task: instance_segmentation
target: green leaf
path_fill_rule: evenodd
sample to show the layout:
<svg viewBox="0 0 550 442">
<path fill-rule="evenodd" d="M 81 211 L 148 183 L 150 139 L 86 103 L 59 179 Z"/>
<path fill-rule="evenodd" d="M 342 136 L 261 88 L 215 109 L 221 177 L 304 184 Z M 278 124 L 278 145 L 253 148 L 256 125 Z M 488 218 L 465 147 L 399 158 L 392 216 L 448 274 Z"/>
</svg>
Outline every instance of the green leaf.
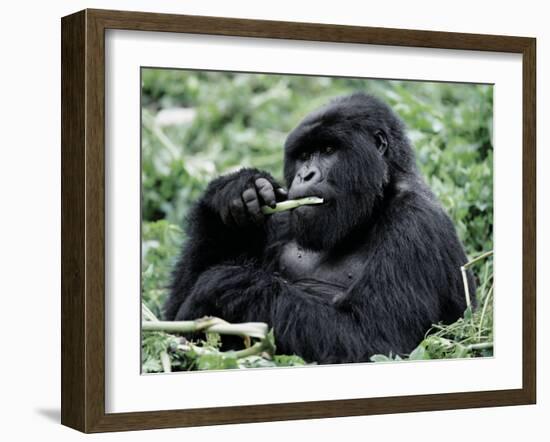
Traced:
<svg viewBox="0 0 550 442">
<path fill-rule="evenodd" d="M 300 357 L 296 355 L 276 355 L 272 358 L 276 366 L 286 367 L 291 366 L 301 366 L 306 365 L 306 362 Z"/>
<path fill-rule="evenodd" d="M 463 320 L 467 322 L 472 320 L 472 311 L 471 307 L 467 307 L 465 311 L 464 312 L 463 317 L 465 319 Z"/>
<path fill-rule="evenodd" d="M 197 358 L 197 368 L 200 370 L 216 370 L 238 368 L 237 358 L 231 354 L 233 352 L 228 352 L 226 353 L 210 353 L 202 355 Z"/>
<path fill-rule="evenodd" d="M 409 356 L 409 360 L 424 360 L 431 359 L 423 344 L 421 344 L 413 350 L 410 354 Z"/>
</svg>

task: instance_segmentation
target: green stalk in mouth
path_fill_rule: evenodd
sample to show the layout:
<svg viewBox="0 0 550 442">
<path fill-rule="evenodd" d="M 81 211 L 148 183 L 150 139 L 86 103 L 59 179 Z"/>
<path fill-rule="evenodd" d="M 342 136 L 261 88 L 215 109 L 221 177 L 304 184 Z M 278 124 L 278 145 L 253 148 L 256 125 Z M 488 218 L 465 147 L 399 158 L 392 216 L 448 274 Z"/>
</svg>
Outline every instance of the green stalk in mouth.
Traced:
<svg viewBox="0 0 550 442">
<path fill-rule="evenodd" d="M 261 209 L 262 213 L 267 215 L 285 211 L 294 209 L 301 206 L 306 205 L 314 205 L 321 204 L 325 201 L 321 198 L 312 196 L 313 197 L 305 197 L 303 198 L 284 201 L 276 204 L 275 209 L 268 206 L 262 206 Z"/>
</svg>

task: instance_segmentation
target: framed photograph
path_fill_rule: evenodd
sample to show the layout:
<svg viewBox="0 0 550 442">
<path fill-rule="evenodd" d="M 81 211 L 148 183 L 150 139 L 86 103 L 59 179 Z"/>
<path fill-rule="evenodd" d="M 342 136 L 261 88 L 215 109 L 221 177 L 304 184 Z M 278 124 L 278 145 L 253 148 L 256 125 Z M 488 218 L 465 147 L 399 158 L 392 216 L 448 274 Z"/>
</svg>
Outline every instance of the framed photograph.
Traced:
<svg viewBox="0 0 550 442">
<path fill-rule="evenodd" d="M 62 18 L 62 423 L 83 433 L 528 404 L 536 401 L 535 291 L 536 269 L 535 107 L 536 43 L 533 38 L 98 10 L 87 10 Z"/>
</svg>

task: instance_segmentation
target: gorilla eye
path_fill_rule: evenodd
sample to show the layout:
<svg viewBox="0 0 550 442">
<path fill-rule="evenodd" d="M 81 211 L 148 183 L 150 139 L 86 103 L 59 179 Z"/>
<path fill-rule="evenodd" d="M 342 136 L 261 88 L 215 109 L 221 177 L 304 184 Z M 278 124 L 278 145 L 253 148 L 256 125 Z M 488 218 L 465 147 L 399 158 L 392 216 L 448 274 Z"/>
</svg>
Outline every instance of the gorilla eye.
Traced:
<svg viewBox="0 0 550 442">
<path fill-rule="evenodd" d="M 325 154 L 330 155 L 334 153 L 335 152 L 335 148 L 331 146 L 325 146 L 322 150 L 321 152 Z"/>
<path fill-rule="evenodd" d="M 299 154 L 299 158 L 301 161 L 305 161 L 309 159 L 311 153 L 304 151 Z"/>
</svg>

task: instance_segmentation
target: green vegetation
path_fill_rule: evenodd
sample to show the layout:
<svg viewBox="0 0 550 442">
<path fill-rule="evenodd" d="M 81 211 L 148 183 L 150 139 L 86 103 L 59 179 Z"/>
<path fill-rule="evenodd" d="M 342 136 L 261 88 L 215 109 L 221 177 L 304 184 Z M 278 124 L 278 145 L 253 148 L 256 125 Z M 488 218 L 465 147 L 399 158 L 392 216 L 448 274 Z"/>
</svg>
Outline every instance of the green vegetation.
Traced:
<svg viewBox="0 0 550 442">
<path fill-rule="evenodd" d="M 166 372 L 188 370 L 204 370 L 238 368 L 283 367 L 305 365 L 304 361 L 298 356 L 275 355 L 276 348 L 273 332 L 267 330 L 267 325 L 263 323 L 230 324 L 218 318 L 203 318 L 193 321 L 177 321 L 167 322 L 159 321 L 146 305 L 142 305 L 142 311 L 143 317 L 142 366 L 143 372 Z M 220 335 L 235 335 L 242 336 L 245 348 L 238 351 L 220 351 L 222 340 Z M 206 338 L 197 342 L 187 340 L 181 333 L 191 333 L 200 331 L 205 333 Z M 251 338 L 257 338 L 256 342 L 252 344 Z"/>
<path fill-rule="evenodd" d="M 185 238 L 181 227 L 190 207 L 211 179 L 219 174 L 246 166 L 257 167 L 268 171 L 282 182 L 283 159 L 282 148 L 286 135 L 308 113 L 336 96 L 359 91 L 373 93 L 388 102 L 407 124 L 409 136 L 416 150 L 418 164 L 430 185 L 453 220 L 469 256 L 473 258 L 492 250 L 493 210 L 492 87 L 485 85 L 456 84 L 339 78 L 143 69 L 142 74 L 142 274 L 143 302 L 150 313 L 149 320 L 160 318 L 160 308 L 166 296 L 170 270 Z M 294 356 L 276 355 L 276 336 L 244 337 L 244 348 L 254 353 L 243 357 L 237 352 L 221 353 L 219 333 L 207 333 L 206 341 L 190 343 L 180 336 L 157 331 L 143 332 L 143 372 L 179 370 L 291 365 L 300 365 L 304 362 Z M 478 284 L 476 309 L 468 308 L 462 319 L 449 326 L 436 325 L 408 359 L 492 356 L 492 317 L 493 283 L 492 256 L 472 265 Z M 379 361 L 400 359 L 391 355 L 377 355 L 372 359 Z"/>
</svg>

